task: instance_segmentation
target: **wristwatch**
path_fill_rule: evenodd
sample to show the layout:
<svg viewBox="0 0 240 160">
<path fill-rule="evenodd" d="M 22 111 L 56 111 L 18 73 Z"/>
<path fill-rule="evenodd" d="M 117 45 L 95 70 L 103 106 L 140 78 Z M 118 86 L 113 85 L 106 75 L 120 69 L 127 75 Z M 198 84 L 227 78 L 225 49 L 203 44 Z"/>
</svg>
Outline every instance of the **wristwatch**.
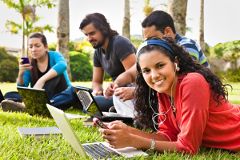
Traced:
<svg viewBox="0 0 240 160">
<path fill-rule="evenodd" d="M 155 149 L 155 140 L 153 139 L 151 139 L 151 147 L 146 151 L 154 151 Z"/>
</svg>

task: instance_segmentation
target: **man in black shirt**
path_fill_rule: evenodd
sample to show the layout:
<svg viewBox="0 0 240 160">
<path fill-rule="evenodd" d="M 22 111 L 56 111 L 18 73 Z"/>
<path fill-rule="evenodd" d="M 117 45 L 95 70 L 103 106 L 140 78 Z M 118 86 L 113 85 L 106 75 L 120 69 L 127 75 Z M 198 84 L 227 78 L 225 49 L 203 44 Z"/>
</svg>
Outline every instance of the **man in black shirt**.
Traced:
<svg viewBox="0 0 240 160">
<path fill-rule="evenodd" d="M 133 44 L 126 38 L 118 35 L 117 31 L 111 29 L 109 24 L 105 16 L 99 13 L 94 13 L 92 14 L 88 14 L 82 21 L 79 27 L 87 37 L 88 40 L 92 45 L 95 49 L 93 61 L 94 65 L 93 73 L 92 88 L 92 94 L 94 95 L 97 102 L 102 111 L 107 111 L 113 105 L 113 101 L 106 99 L 103 95 L 103 88 L 102 86 L 104 78 L 105 71 L 111 77 L 113 81 L 122 73 L 129 69 L 135 64 L 136 60 L 135 54 L 136 50 Z"/>
</svg>

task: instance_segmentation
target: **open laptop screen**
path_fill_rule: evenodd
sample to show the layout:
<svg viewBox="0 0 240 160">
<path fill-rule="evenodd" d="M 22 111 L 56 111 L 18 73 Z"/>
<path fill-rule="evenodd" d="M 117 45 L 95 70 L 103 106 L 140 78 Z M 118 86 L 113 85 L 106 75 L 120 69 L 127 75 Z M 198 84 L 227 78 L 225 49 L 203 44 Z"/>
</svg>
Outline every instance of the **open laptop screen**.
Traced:
<svg viewBox="0 0 240 160">
<path fill-rule="evenodd" d="M 0 89 L 0 104 L 4 99 L 4 97 Z"/>
<path fill-rule="evenodd" d="M 97 104 L 94 99 L 92 95 L 88 89 L 78 87 L 74 87 L 77 94 L 78 98 L 88 114 L 92 117 L 96 117 L 101 118 L 103 115 L 101 111 L 97 105 Z"/>
<path fill-rule="evenodd" d="M 31 115 L 38 115 L 46 117 L 51 117 L 51 115 L 49 111 L 46 106 L 46 104 L 50 104 L 50 101 L 47 95 L 45 90 L 43 89 L 37 89 L 25 87 L 17 87 L 19 93 L 26 107 L 27 112 Z"/>
</svg>

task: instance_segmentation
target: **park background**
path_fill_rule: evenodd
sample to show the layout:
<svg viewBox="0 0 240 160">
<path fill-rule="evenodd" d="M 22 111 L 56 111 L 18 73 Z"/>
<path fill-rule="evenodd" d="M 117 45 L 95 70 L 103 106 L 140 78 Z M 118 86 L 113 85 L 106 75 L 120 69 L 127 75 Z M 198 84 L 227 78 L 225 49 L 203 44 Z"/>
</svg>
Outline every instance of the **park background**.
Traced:
<svg viewBox="0 0 240 160">
<path fill-rule="evenodd" d="M 238 6 L 240 6 L 240 1 L 236 0 L 224 1 L 213 0 L 204 2 L 204 37 L 206 49 L 205 54 L 210 62 L 212 71 L 218 75 L 222 79 L 228 77 L 227 81 L 232 81 L 236 82 L 240 80 L 238 69 L 240 65 L 239 54 L 240 56 L 240 40 L 239 42 L 240 32 L 237 31 L 240 27 L 240 22 L 237 17 L 240 17 L 240 13 L 238 10 Z M 84 35 L 79 28 L 80 22 L 87 14 L 97 12 L 104 14 L 110 23 L 111 27 L 119 32 L 120 36 L 122 33 L 124 10 L 124 0 L 105 0 L 101 1 L 97 0 L 90 0 L 86 1 L 82 0 L 69 0 L 69 27 L 70 65 L 72 77 L 72 81 L 91 81 L 92 75 L 92 56 L 94 51 L 90 43 L 87 42 Z M 19 24 L 22 24 L 22 15 L 13 8 L 9 8 L 4 2 L 10 0 L 0 0 L 0 17 L 1 21 L 0 26 L 0 47 L 21 49 L 22 43 L 22 34 L 20 30 L 17 34 L 13 34 L 9 31 L 13 28 L 6 28 L 6 24 L 7 20 L 13 21 Z M 166 0 L 130 0 L 130 27 L 131 41 L 135 44 L 136 48 L 143 41 L 142 36 L 142 31 L 141 22 L 144 18 L 143 6 L 146 6 L 146 2 L 148 2 L 150 7 L 153 7 L 153 10 L 167 10 L 166 4 L 169 2 Z M 56 49 L 57 36 L 58 10 L 57 1 L 53 2 L 57 6 L 50 9 L 46 6 L 36 7 L 36 13 L 41 19 L 33 24 L 33 26 L 41 26 L 50 25 L 52 32 L 44 31 L 51 51 Z M 186 28 L 187 26 L 186 36 L 191 38 L 197 41 L 199 34 L 200 0 L 187 0 L 186 19 Z M 0 55 L 0 82 L 15 82 L 16 77 L 18 72 L 16 62 L 13 64 L 13 58 L 11 61 L 6 61 L 6 57 Z M 80 55 L 79 51 L 87 56 L 87 58 Z M 32 4 L 37 0 L 33 0 L 28 3 Z M 6 72 L 7 68 L 13 71 L 11 72 Z M 107 74 L 105 80 L 110 80 Z M 78 51 L 78 53 L 71 53 L 71 51 Z M 25 47 L 27 42 L 25 36 Z M 18 57 L 19 60 L 20 52 L 19 52 Z M 85 67 L 80 68 L 82 65 Z"/>
<path fill-rule="evenodd" d="M 61 135 L 57 138 L 43 139 L 38 141 L 32 137 L 23 139 L 19 136 L 17 127 L 39 127 L 56 126 L 54 119 L 34 116 L 32 117 L 27 114 L 21 113 L 4 113 L 0 110 L 0 136 L 1 140 L 0 145 L 0 156 L 4 159 L 77 159 L 80 158 L 64 139 Z M 104 14 L 110 23 L 111 27 L 119 32 L 120 36 L 122 33 L 124 4 L 124 0 L 69 0 L 69 13 L 70 35 L 69 50 L 72 78 L 72 84 L 75 85 L 91 87 L 92 65 L 92 56 L 94 51 L 89 43 L 84 39 L 84 35 L 79 29 L 79 24 L 86 14 L 97 12 Z M 240 25 L 239 17 L 240 13 L 238 9 L 240 5 L 240 1 L 236 0 L 223 1 L 215 0 L 205 1 L 204 8 L 204 38 L 207 46 L 205 54 L 209 58 L 215 58 L 227 62 L 236 63 L 239 56 L 240 32 L 238 32 Z M 21 14 L 17 13 L 13 8 L 9 9 L 5 3 L 1 0 L 0 3 L 0 47 L 0 77 L 0 89 L 5 93 L 9 91 L 16 91 L 16 79 L 18 71 L 18 63 L 21 53 L 18 53 L 18 57 L 10 56 L 5 48 L 10 47 L 22 48 L 22 37 L 21 33 L 14 35 L 7 31 L 5 24 L 8 19 L 22 24 L 22 19 Z M 197 155 L 171 154 L 168 153 L 151 155 L 148 159 L 240 159 L 239 155 L 224 150 L 212 149 L 201 147 Z M 136 47 L 143 41 L 142 36 L 141 22 L 143 19 L 143 14 L 144 0 L 130 0 L 130 5 L 131 21 L 130 26 L 131 40 Z M 43 18 L 34 25 L 44 26 L 48 24 L 52 26 L 53 33 L 45 32 L 49 45 L 51 51 L 56 49 L 57 35 L 56 36 L 57 21 L 57 2 L 54 2 L 56 6 L 51 9 L 46 7 L 36 8 L 36 14 Z M 200 8 L 200 0 L 188 0 L 187 7 L 186 26 L 191 30 L 186 32 L 186 36 L 196 40 L 198 39 Z M 236 68 L 230 66 L 227 70 L 215 72 L 222 79 L 224 83 L 229 83 L 233 86 L 233 90 L 229 89 L 229 100 L 235 104 L 240 104 L 239 97 L 240 92 L 239 73 L 238 64 Z M 71 120 L 70 122 L 76 132 L 82 143 L 103 141 L 96 127 L 83 127 L 83 120 Z M 156 10 L 166 10 L 165 6 L 160 4 L 167 4 L 167 0 L 151 0 L 149 4 Z M 79 111 L 71 108 L 65 112 L 87 115 Z M 107 75 L 104 83 L 110 80 Z"/>
<path fill-rule="evenodd" d="M 212 47 L 219 43 L 224 43 L 228 41 L 239 40 L 240 34 L 239 30 L 240 26 L 240 19 L 239 21 L 240 14 L 239 10 L 240 2 L 239 0 L 230 0 L 226 1 L 212 0 L 205 0 L 204 9 L 204 19 L 205 41 L 207 43 Z M 122 28 L 124 9 L 124 0 L 70 0 L 69 2 L 70 22 L 70 40 L 74 40 L 85 35 L 79 30 L 80 21 L 84 18 L 86 14 L 97 12 L 104 14 L 109 21 L 112 28 L 116 30 L 121 34 L 122 32 Z M 21 41 L 22 43 L 21 35 L 12 35 L 8 31 L 7 34 L 5 24 L 6 20 L 12 20 L 21 23 L 22 21 L 21 15 L 13 9 L 8 9 L 7 5 L 0 1 L 0 21 L 1 19 L 0 27 L 0 46 L 13 46 L 21 48 Z M 200 9 L 200 0 L 188 0 L 186 22 L 188 27 L 192 28 L 192 32 L 187 32 L 186 36 L 196 40 L 198 36 L 198 29 Z M 138 34 L 142 34 L 141 22 L 143 19 L 143 13 L 142 9 L 144 6 L 144 0 L 130 0 L 130 8 L 131 20 L 130 24 L 131 30 L 131 35 Z M 39 25 L 50 24 L 57 28 L 57 7 L 48 10 L 47 7 L 43 7 L 35 9 L 38 15 L 44 18 L 37 22 Z M 167 9 L 160 4 L 167 4 L 167 0 L 151 0 L 149 5 L 154 7 L 154 10 Z M 50 44 L 57 41 L 56 33 L 50 33 L 46 32 L 45 34 Z"/>
</svg>

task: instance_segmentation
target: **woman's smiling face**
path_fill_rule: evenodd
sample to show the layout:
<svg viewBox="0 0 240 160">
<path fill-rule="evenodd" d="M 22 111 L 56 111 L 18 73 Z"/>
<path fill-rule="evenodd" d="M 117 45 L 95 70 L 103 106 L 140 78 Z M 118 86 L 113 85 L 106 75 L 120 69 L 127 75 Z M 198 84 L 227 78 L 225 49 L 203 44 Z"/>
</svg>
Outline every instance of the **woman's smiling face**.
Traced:
<svg viewBox="0 0 240 160">
<path fill-rule="evenodd" d="M 175 77 L 175 80 L 177 77 L 177 75 L 175 76 L 175 66 L 173 62 L 164 54 L 158 50 L 151 50 L 153 51 L 142 53 L 139 57 L 139 63 L 142 73 L 143 77 L 148 85 L 150 87 L 160 93 L 165 93 L 170 96 L 171 96 L 171 88 Z"/>
</svg>

